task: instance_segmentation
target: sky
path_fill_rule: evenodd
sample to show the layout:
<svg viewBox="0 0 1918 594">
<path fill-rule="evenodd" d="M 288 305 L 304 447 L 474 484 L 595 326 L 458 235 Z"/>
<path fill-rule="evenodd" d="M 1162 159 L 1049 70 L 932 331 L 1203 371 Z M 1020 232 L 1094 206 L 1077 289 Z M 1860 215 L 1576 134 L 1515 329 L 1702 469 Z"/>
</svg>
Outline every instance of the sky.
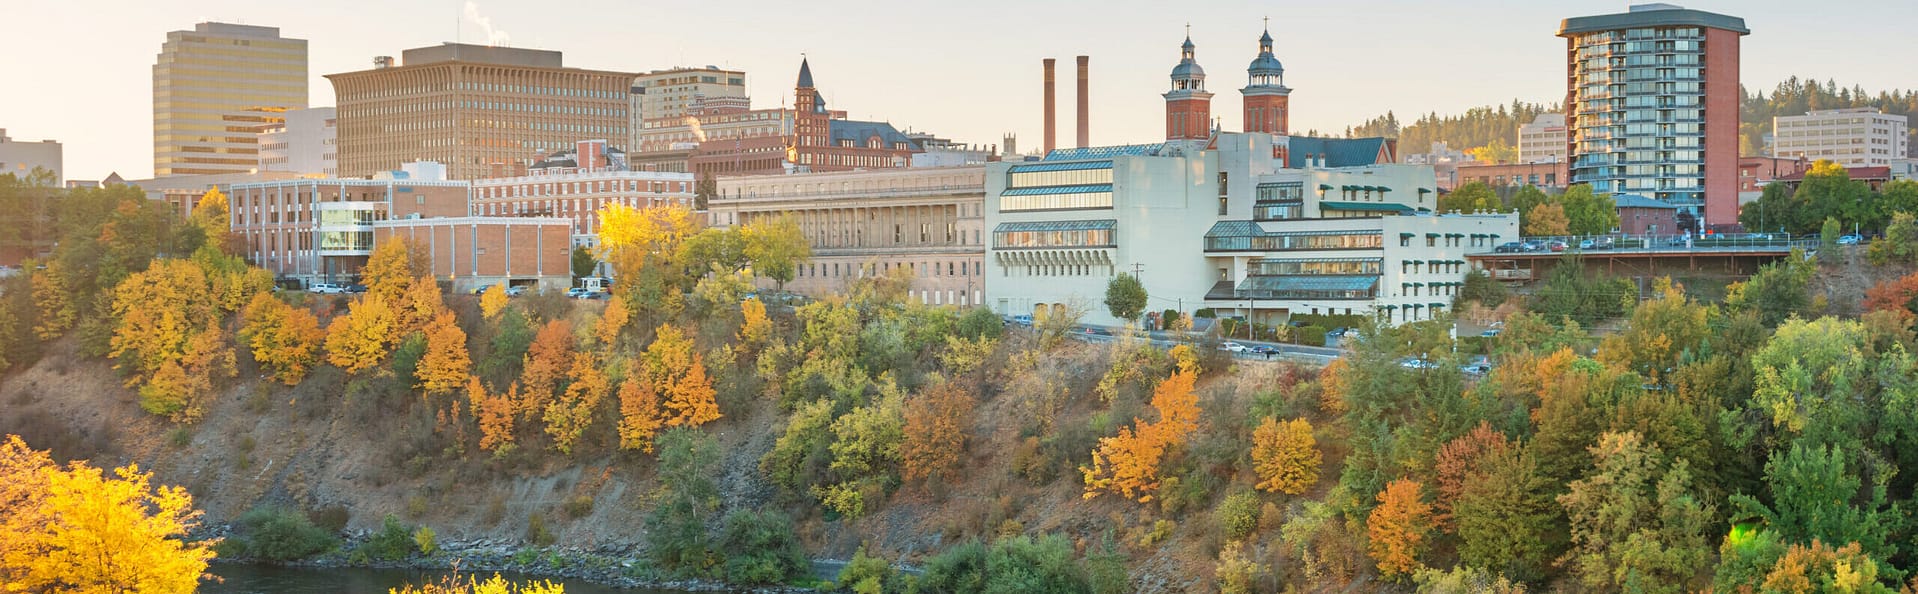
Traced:
<svg viewBox="0 0 1918 594">
<path fill-rule="evenodd" d="M 0 125 L 16 140 L 54 139 L 64 143 L 67 179 L 100 179 L 113 171 L 131 180 L 151 176 L 151 69 L 166 33 L 210 20 L 279 27 L 283 36 L 309 40 L 310 106 L 335 105 L 326 74 L 370 69 L 372 57 L 454 40 L 563 51 L 566 66 L 632 72 L 709 64 L 746 71 L 755 108 L 788 103 L 801 54 L 809 55 L 817 84 L 833 108 L 967 143 L 998 144 L 1011 132 L 1025 151 L 1041 144 L 1041 58 L 1059 58 L 1059 139 L 1068 144 L 1075 133 L 1073 56 L 1090 55 L 1091 141 L 1094 145 L 1152 142 L 1163 139 L 1163 94 L 1188 24 L 1215 98 L 1211 109 L 1227 129 L 1239 129 L 1239 93 L 1267 16 L 1292 94 L 1292 129 L 1333 133 L 1391 110 L 1407 123 L 1421 113 L 1452 114 L 1480 105 L 1563 100 L 1565 42 L 1553 35 L 1562 18 L 1624 11 L 1629 3 L 1555 0 L 1157 1 L 972 0 L 943 2 L 574 0 L 563 2 L 488 0 L 331 0 L 304 2 L 245 0 L 0 0 L 9 23 L 0 37 Z M 1793 74 L 1880 89 L 1918 87 L 1918 59 L 1906 30 L 1918 20 L 1918 1 L 1690 0 L 1678 5 L 1743 17 L 1753 33 L 1743 39 L 1741 77 L 1746 87 L 1768 89 Z"/>
</svg>

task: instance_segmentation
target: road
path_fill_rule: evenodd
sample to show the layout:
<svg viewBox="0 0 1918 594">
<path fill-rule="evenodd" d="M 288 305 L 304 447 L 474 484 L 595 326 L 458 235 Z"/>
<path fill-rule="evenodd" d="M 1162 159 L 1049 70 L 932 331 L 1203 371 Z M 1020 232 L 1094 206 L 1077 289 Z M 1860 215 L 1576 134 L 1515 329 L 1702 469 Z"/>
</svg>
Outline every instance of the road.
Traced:
<svg viewBox="0 0 1918 594">
<path fill-rule="evenodd" d="M 1341 349 L 1282 343 L 1276 343 L 1235 339 L 1226 339 L 1248 347 L 1246 351 L 1232 354 L 1235 359 L 1252 361 L 1282 359 L 1288 359 L 1324 365 L 1341 356 Z M 1094 343 L 1105 343 L 1116 339 L 1119 328 L 1088 325 L 1079 325 L 1066 335 L 1082 341 Z M 1146 333 L 1151 344 L 1157 348 L 1169 349 L 1181 343 L 1170 333 L 1155 331 Z M 1262 345 L 1274 347 L 1278 351 L 1272 358 L 1264 354 L 1251 352 L 1249 348 Z"/>
</svg>

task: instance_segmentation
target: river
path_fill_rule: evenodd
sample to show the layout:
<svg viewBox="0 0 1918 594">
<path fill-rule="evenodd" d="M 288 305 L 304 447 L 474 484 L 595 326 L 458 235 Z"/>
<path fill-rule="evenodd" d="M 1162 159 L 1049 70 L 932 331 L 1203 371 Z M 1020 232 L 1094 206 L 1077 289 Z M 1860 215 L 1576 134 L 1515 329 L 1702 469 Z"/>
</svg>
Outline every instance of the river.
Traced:
<svg viewBox="0 0 1918 594">
<path fill-rule="evenodd" d="M 362 568 L 291 568 L 255 565 L 216 563 L 209 567 L 209 572 L 223 580 L 217 583 L 203 583 L 199 591 L 204 594 L 332 594 L 383 593 L 403 585 L 437 582 L 451 573 L 443 570 L 368 569 Z M 563 584 L 567 594 L 680 594 L 684 591 L 646 588 L 626 589 L 573 580 L 550 580 Z M 501 572 L 502 576 L 513 581 L 537 580 L 542 578 Z M 472 572 L 465 574 L 483 579 L 491 576 L 493 572 Z"/>
</svg>

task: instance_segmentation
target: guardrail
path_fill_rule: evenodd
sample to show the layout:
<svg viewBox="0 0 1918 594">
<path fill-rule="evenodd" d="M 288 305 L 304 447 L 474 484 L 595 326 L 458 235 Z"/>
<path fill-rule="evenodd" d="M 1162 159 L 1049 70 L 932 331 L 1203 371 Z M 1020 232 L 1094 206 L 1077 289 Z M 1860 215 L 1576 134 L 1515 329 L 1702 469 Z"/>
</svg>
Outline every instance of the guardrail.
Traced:
<svg viewBox="0 0 1918 594">
<path fill-rule="evenodd" d="M 1529 237 L 1469 253 L 1474 255 L 1503 253 L 1528 254 L 1575 252 L 1598 252 L 1623 250 L 1646 251 L 1749 250 L 1770 250 L 1787 251 L 1794 248 L 1815 249 L 1821 244 L 1818 236 L 1792 236 L 1788 234 L 1716 234 L 1709 236 L 1659 235 L 1618 235 Z M 1555 246 L 1553 242 L 1562 243 L 1562 247 Z"/>
</svg>

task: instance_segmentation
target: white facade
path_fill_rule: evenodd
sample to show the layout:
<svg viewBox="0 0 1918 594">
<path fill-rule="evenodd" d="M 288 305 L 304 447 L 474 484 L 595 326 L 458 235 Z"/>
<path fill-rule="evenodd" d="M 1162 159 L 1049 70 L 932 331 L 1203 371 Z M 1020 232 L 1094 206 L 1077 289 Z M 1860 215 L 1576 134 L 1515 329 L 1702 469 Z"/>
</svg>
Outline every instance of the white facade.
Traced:
<svg viewBox="0 0 1918 594">
<path fill-rule="evenodd" d="M 284 114 L 284 121 L 270 125 L 259 134 L 261 170 L 291 172 L 305 176 L 334 177 L 338 175 L 336 107 L 320 107 L 316 108 L 288 110 Z"/>
<path fill-rule="evenodd" d="M 1565 160 L 1565 154 L 1568 147 L 1565 116 L 1561 113 L 1545 113 L 1538 115 L 1531 123 L 1520 125 L 1518 146 L 1520 163 L 1561 162 Z"/>
<path fill-rule="evenodd" d="M 1150 294 L 1147 310 L 1214 308 L 1220 317 L 1248 316 L 1260 323 L 1275 323 L 1292 314 L 1379 314 L 1394 322 L 1426 319 L 1447 305 L 1468 268 L 1463 253 L 1490 250 L 1500 238 L 1515 239 L 1519 234 L 1516 214 L 1434 215 L 1436 182 L 1431 166 L 1388 164 L 1330 169 L 1281 169 L 1268 134 L 1221 134 L 1210 151 L 1176 143 L 1058 151 L 1048 161 L 989 164 L 986 177 L 986 304 L 1001 315 L 1043 315 L 1082 308 L 1086 324 L 1118 325 L 1101 302 L 1108 282 L 1119 273 L 1136 273 Z"/>
<path fill-rule="evenodd" d="M 1775 116 L 1772 152 L 1774 157 L 1830 160 L 1847 167 L 1890 166 L 1892 162 L 1909 156 L 1907 116 L 1885 114 L 1875 108 L 1848 108 L 1829 110 L 1814 110 L 1802 116 Z"/>
<path fill-rule="evenodd" d="M 53 140 L 45 140 L 34 142 L 16 141 L 7 136 L 6 129 L 0 127 L 0 175 L 12 174 L 21 179 L 29 177 L 37 167 L 51 171 L 54 177 L 52 184 L 57 187 L 64 183 L 63 150 L 61 143 Z"/>
</svg>

